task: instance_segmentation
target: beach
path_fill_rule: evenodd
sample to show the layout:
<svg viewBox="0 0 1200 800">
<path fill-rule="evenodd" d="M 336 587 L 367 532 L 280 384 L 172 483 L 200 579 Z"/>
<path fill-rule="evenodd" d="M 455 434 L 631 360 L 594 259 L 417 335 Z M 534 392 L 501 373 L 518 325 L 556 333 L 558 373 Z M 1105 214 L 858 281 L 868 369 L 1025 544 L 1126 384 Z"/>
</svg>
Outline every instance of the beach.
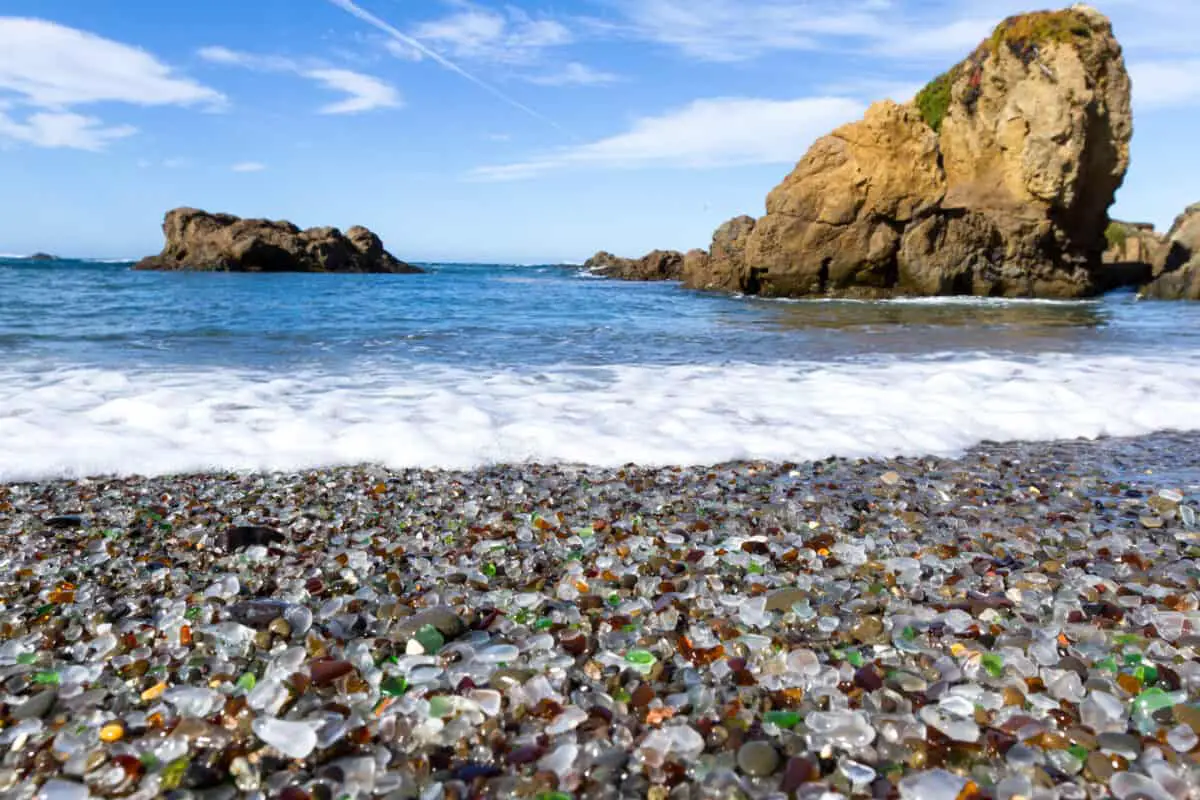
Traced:
<svg viewBox="0 0 1200 800">
<path fill-rule="evenodd" d="M 351 467 L 287 472 L 54 480 L 0 485 L 3 710 L 1 791 L 11 797 L 87 797 L 444 797 L 880 797 L 1182 797 L 1193 790 L 1200 714 L 1199 636 L 1200 436 L 1166 433 L 1120 440 L 979 446 L 960 457 L 741 463 L 681 468 L 515 465 L 460 471 Z"/>
</svg>

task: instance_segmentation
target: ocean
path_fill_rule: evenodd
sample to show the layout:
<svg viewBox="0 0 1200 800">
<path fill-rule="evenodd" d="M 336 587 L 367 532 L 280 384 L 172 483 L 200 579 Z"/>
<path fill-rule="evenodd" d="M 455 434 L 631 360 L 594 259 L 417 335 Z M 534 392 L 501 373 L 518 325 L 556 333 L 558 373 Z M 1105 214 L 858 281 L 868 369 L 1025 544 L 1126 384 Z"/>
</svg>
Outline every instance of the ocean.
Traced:
<svg viewBox="0 0 1200 800">
<path fill-rule="evenodd" d="M 431 264 L 424 276 L 369 276 L 134 272 L 128 263 L 0 261 L 0 480 L 259 469 L 288 470 L 344 464 L 463 468 L 502 463 L 701 465 L 744 459 L 798 461 L 840 456 L 954 455 L 980 442 L 1039 441 L 1200 429 L 1200 304 L 1140 302 L 1127 293 L 1082 303 L 968 299 L 786 302 L 696 293 L 668 284 L 627 283 L 594 278 L 569 267 Z"/>
</svg>

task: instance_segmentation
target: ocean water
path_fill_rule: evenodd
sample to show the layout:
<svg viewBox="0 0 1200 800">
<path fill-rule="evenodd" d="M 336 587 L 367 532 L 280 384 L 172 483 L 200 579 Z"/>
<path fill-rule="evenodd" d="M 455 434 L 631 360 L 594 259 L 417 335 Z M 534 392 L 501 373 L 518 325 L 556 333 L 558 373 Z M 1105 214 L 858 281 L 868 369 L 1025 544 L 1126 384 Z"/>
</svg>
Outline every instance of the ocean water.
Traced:
<svg viewBox="0 0 1200 800">
<path fill-rule="evenodd" d="M 0 480 L 121 473 L 159 474 L 210 469 L 288 469 L 365 462 L 395 466 L 463 467 L 525 461 L 618 464 L 707 464 L 734 459 L 802 460 L 832 456 L 952 455 L 982 441 L 1049 440 L 1200 429 L 1200 304 L 1141 303 L 1127 293 L 1075 304 L 960 299 L 875 302 L 780 302 L 688 292 L 670 284 L 635 284 L 597 279 L 563 267 L 434 265 L 422 276 L 251 275 L 133 272 L 128 264 L 69 261 L 42 263 L 0 258 Z"/>
</svg>

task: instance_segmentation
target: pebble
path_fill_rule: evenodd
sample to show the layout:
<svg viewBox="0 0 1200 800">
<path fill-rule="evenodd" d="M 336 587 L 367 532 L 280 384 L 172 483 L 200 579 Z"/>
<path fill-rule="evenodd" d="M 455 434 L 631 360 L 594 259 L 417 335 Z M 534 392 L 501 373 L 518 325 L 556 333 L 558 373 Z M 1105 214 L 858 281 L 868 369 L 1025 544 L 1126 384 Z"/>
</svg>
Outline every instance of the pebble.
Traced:
<svg viewBox="0 0 1200 800">
<path fill-rule="evenodd" d="M 14 720 L 22 720 L 42 718 L 52 709 L 58 697 L 58 690 L 51 688 L 38 692 L 15 707 L 11 715 Z"/>
<path fill-rule="evenodd" d="M 1200 640 L 1192 629 L 1200 606 L 1200 542 L 1187 519 L 1200 494 L 1189 472 L 1152 464 L 1164 452 L 1183 465 L 1200 437 L 1174 434 L 1134 440 L 985 446 L 966 457 L 615 469 L 518 465 L 452 472 L 351 467 L 299 472 L 0 484 L 0 683 L 1 793 L 26 785 L 23 795 L 206 798 L 466 797 L 726 797 L 735 786 L 747 797 L 1029 798 L 1200 796 L 1194 753 L 1200 745 Z M 47 519 L 72 515 L 87 521 L 45 534 Z"/>
<path fill-rule="evenodd" d="M 753 741 L 742 745 L 737 754 L 737 763 L 742 772 L 753 777 L 763 777 L 774 774 L 780 765 L 780 757 L 778 752 L 771 744 L 761 741 Z"/>
<path fill-rule="evenodd" d="M 1177 800 L 1174 796 L 1155 781 L 1148 777 L 1134 772 L 1122 772 L 1113 776 L 1110 782 L 1110 788 L 1114 797 L 1118 800 Z"/>
<path fill-rule="evenodd" d="M 1178 752 L 1183 753 L 1189 752 L 1195 749 L 1198 743 L 1200 743 L 1200 738 L 1190 726 L 1185 724 L 1180 724 L 1170 730 L 1167 735 L 1167 741 L 1170 746 Z"/>
<path fill-rule="evenodd" d="M 808 599 L 808 592 L 801 589 L 792 587 L 774 591 L 767 597 L 764 610 L 774 612 L 789 612 L 795 604 Z"/>
<path fill-rule="evenodd" d="M 113 743 L 119 741 L 124 737 L 125 731 L 124 726 L 119 722 L 114 722 L 106 725 L 100 729 L 99 736 L 100 740 L 106 743 Z"/>
<path fill-rule="evenodd" d="M 92 795 L 86 785 L 59 779 L 51 779 L 43 785 L 37 796 L 37 800 L 88 800 Z"/>
<path fill-rule="evenodd" d="M 317 735 L 310 723 L 294 722 L 258 716 L 252 723 L 253 732 L 264 742 L 290 758 L 297 759 L 305 758 L 317 747 Z"/>
<path fill-rule="evenodd" d="M 898 787 L 900 800 L 959 800 L 959 794 L 968 782 L 965 778 L 942 769 L 934 769 L 908 775 L 900 780 Z"/>
</svg>

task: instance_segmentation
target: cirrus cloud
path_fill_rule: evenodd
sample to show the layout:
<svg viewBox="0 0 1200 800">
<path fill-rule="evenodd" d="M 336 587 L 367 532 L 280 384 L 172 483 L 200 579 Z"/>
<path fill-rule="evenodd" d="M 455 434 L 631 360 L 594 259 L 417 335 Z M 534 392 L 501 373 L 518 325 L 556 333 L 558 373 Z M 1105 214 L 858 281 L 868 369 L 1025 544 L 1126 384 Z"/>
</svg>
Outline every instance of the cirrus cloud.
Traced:
<svg viewBox="0 0 1200 800">
<path fill-rule="evenodd" d="M 456 58 L 471 61 L 524 65 L 536 62 L 545 49 L 571 44 L 575 38 L 567 26 L 560 21 L 549 19 L 535 19 L 521 9 L 509 6 L 503 12 L 464 2 L 458 2 L 459 10 L 445 17 L 419 24 L 412 31 L 412 36 L 422 41 L 432 43 Z"/>
<path fill-rule="evenodd" d="M 544 86 L 599 86 L 611 84 L 621 79 L 613 73 L 597 70 L 579 62 L 570 62 L 558 71 L 529 76 L 525 79 L 531 83 Z"/>
<path fill-rule="evenodd" d="M 311 80 L 326 89 L 344 93 L 344 99 L 319 107 L 318 114 L 355 114 L 379 109 L 403 107 L 403 101 L 398 90 L 381 79 L 348 69 L 329 67 L 318 61 L 304 62 L 281 56 L 256 54 L 233 50 L 222 46 L 209 46 L 198 49 L 197 55 L 204 60 L 215 64 L 238 67 L 263 72 L 289 73 Z"/>
<path fill-rule="evenodd" d="M 523 161 L 477 168 L 468 177 L 483 181 L 523 180 L 554 171 L 572 168 L 616 168 L 663 167 L 702 168 L 793 162 L 818 135 L 862 114 L 865 107 L 857 101 L 838 97 L 816 97 L 791 100 L 744 98 L 720 98 L 702 99 L 664 114 L 636 119 L 627 131 L 586 144 L 556 150 Z"/>
</svg>

